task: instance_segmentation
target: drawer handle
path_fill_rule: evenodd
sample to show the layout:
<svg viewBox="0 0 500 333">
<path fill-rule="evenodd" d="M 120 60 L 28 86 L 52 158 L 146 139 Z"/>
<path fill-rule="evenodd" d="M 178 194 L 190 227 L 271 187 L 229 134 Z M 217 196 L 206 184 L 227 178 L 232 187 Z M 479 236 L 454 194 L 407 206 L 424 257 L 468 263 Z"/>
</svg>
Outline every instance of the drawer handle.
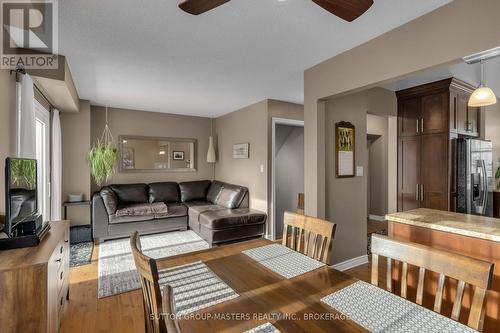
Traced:
<svg viewBox="0 0 500 333">
<path fill-rule="evenodd" d="M 62 281 L 63 277 L 63 270 L 60 274 L 60 278 Z"/>
<path fill-rule="evenodd" d="M 63 304 L 63 297 L 61 297 L 60 302 L 60 306 L 64 305 Z"/>
<path fill-rule="evenodd" d="M 56 260 L 54 261 L 56 262 L 61 262 L 63 260 L 60 258 Z"/>
<path fill-rule="evenodd" d="M 62 245 L 60 248 L 60 253 L 63 253 L 64 248 Z"/>
<path fill-rule="evenodd" d="M 67 243 L 70 241 L 68 240 L 63 241 L 66 243 Z"/>
</svg>

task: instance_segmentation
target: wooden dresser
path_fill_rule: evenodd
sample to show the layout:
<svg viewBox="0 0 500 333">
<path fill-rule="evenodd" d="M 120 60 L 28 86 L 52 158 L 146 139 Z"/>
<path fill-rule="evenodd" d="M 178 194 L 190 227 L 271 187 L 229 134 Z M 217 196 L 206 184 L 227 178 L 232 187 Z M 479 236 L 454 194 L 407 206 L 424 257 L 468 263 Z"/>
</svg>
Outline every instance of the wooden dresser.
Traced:
<svg viewBox="0 0 500 333">
<path fill-rule="evenodd" d="M 42 241 L 37 247 L 0 251 L 0 312 L 2 317 L 0 331 L 4 333 L 25 332 L 50 333 L 58 331 L 69 295 L 69 221 L 56 221 L 51 223 L 51 229 Z"/>
</svg>

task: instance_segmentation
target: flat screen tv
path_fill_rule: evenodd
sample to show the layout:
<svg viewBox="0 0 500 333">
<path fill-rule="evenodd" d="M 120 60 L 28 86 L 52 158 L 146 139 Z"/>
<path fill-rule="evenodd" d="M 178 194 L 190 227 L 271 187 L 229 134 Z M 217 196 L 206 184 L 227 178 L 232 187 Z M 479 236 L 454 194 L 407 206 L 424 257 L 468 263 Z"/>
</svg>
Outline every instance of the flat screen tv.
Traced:
<svg viewBox="0 0 500 333">
<path fill-rule="evenodd" d="M 37 200 L 37 163 L 36 159 L 7 158 L 5 167 L 6 209 L 4 232 L 8 237 L 12 237 L 12 232 L 18 224 L 23 222 L 31 218 L 38 213 Z"/>
</svg>

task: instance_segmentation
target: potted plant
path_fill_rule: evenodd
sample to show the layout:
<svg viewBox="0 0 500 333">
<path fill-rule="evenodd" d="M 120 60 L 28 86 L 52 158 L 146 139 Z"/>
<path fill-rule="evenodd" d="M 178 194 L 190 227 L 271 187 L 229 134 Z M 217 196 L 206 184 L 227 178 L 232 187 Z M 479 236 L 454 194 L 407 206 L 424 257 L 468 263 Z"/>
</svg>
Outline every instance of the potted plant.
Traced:
<svg viewBox="0 0 500 333">
<path fill-rule="evenodd" d="M 109 180 L 114 173 L 115 169 L 115 165 L 119 157 L 118 150 L 115 145 L 111 131 L 108 125 L 108 111 L 106 106 L 106 124 L 102 135 L 100 139 L 99 138 L 90 151 L 87 156 L 91 175 L 92 175 L 97 185 L 102 185 L 105 181 Z"/>
<path fill-rule="evenodd" d="M 500 166 L 498 166 L 495 174 L 496 185 L 496 189 L 499 190 L 500 190 Z"/>
<path fill-rule="evenodd" d="M 91 174 L 93 177 L 97 185 L 100 185 L 109 179 L 113 175 L 114 171 L 114 166 L 118 159 L 118 151 L 114 144 L 102 142 L 101 140 L 98 140 L 96 144 L 93 146 L 88 155 L 88 160 Z"/>
</svg>

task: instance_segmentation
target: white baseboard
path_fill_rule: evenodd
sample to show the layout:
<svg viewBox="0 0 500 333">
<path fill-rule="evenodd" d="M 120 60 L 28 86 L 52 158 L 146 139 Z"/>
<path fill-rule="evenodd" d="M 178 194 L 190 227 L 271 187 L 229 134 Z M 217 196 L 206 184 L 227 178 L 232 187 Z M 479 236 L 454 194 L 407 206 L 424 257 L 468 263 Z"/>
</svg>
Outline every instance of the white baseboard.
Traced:
<svg viewBox="0 0 500 333">
<path fill-rule="evenodd" d="M 371 220 L 378 221 L 382 222 L 385 221 L 385 216 L 382 216 L 369 214 L 369 219 Z"/>
<path fill-rule="evenodd" d="M 368 263 L 368 255 L 361 255 L 363 256 L 356 257 L 334 265 L 332 265 L 332 269 L 333 268 L 340 271 L 344 271 L 364 264 Z"/>
</svg>

